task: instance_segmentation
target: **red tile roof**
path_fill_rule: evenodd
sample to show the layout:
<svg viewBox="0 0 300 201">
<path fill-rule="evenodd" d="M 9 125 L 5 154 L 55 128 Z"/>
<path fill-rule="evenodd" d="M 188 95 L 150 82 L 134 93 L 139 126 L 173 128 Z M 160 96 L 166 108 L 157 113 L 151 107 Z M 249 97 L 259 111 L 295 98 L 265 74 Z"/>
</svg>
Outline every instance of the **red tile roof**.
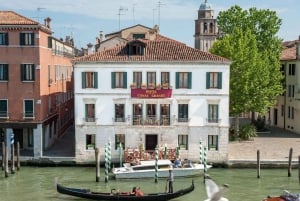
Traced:
<svg viewBox="0 0 300 201">
<path fill-rule="evenodd" d="M 0 25 L 38 25 L 39 23 L 35 21 L 23 16 L 18 14 L 13 11 L 0 11 Z"/>
<path fill-rule="evenodd" d="M 73 60 L 75 63 L 94 62 L 123 62 L 146 61 L 182 61 L 189 62 L 187 61 L 208 62 L 226 63 L 230 64 L 230 60 L 210 53 L 201 51 L 197 49 L 189 47 L 183 43 L 177 41 L 158 34 L 155 40 L 151 40 L 141 39 L 135 40 L 145 44 L 144 55 L 129 55 L 129 52 L 127 44 L 119 46 L 92 54 L 77 58 Z"/>
<path fill-rule="evenodd" d="M 295 60 L 296 58 L 296 46 L 291 47 L 287 48 L 286 48 L 281 52 L 280 59 L 282 61 Z"/>
</svg>

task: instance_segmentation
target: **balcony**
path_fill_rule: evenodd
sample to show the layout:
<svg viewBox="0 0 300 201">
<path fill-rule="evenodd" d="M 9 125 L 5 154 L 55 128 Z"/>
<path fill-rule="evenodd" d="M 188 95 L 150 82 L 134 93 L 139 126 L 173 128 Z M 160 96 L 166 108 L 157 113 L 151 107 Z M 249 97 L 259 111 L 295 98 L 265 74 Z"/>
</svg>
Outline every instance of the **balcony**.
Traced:
<svg viewBox="0 0 300 201">
<path fill-rule="evenodd" d="M 169 89 L 159 88 L 147 89 L 131 88 L 131 97 L 134 98 L 171 98 L 172 96 L 172 89 L 168 88 Z"/>
<path fill-rule="evenodd" d="M 156 115 L 149 115 L 145 116 L 139 115 L 134 115 L 132 119 L 132 125 L 139 126 L 139 125 L 148 126 L 170 126 L 170 116 L 166 115 L 163 115 L 158 118 Z"/>
<path fill-rule="evenodd" d="M 207 123 L 212 124 L 217 124 L 221 123 L 221 119 L 211 118 L 206 119 L 207 121 Z"/>
<path fill-rule="evenodd" d="M 82 121 L 87 122 L 96 122 L 96 118 L 94 117 L 86 117 L 82 119 L 84 120 Z"/>
</svg>

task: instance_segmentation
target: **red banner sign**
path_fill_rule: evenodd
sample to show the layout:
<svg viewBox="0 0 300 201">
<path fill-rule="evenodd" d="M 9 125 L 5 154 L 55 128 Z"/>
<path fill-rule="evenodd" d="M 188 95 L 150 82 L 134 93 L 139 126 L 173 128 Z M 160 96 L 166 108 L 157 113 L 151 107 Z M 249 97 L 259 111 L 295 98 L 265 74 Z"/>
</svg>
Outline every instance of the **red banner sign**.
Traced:
<svg viewBox="0 0 300 201">
<path fill-rule="evenodd" d="M 172 95 L 172 89 L 162 89 L 158 90 L 152 89 L 131 89 L 131 97 L 134 98 L 170 98 Z"/>
</svg>

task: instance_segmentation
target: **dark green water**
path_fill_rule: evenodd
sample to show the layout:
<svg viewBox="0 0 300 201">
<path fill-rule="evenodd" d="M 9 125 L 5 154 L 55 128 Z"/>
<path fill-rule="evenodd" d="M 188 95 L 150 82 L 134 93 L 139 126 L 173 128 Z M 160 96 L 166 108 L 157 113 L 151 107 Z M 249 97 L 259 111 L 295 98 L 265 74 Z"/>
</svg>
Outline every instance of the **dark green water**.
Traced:
<svg viewBox="0 0 300 201">
<path fill-rule="evenodd" d="M 130 191 L 133 186 L 140 186 L 144 192 L 164 192 L 166 181 L 162 178 L 155 184 L 154 179 L 140 180 L 111 180 L 107 183 L 104 182 L 104 171 L 102 168 L 100 182 L 95 182 L 95 168 L 87 167 L 57 167 L 45 168 L 21 167 L 21 170 L 12 175 L 7 178 L 4 177 L 4 171 L 0 172 L 0 201 L 38 201 L 85 200 L 64 195 L 57 194 L 54 183 L 55 177 L 58 177 L 59 183 L 72 187 L 79 187 L 90 188 L 95 191 L 109 192 L 113 187 L 122 191 Z M 288 178 L 286 169 L 261 170 L 261 178 L 257 179 L 255 169 L 210 169 L 209 174 L 218 184 L 229 183 L 229 189 L 225 195 L 230 201 L 259 201 L 264 197 L 268 195 L 276 195 L 281 194 L 284 189 L 296 193 L 300 193 L 300 186 L 298 180 L 298 170 L 292 170 L 292 176 Z M 195 191 L 183 197 L 175 199 L 179 201 L 202 201 L 206 199 L 206 194 L 202 176 L 194 178 L 195 184 Z M 176 178 L 174 184 L 174 190 L 189 186 L 191 183 L 192 178 Z"/>
</svg>

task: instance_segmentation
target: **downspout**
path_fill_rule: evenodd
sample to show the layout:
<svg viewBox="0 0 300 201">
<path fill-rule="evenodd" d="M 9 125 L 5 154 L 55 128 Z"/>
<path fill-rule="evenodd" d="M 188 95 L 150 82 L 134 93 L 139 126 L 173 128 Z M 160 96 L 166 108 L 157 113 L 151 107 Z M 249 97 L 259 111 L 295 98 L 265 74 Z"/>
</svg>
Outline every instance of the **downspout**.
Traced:
<svg viewBox="0 0 300 201">
<path fill-rule="evenodd" d="M 286 84 L 287 74 L 286 76 L 287 72 L 287 62 L 285 62 L 285 67 L 284 72 L 285 70 L 284 77 L 284 86 L 285 90 L 284 97 L 284 117 L 283 121 L 284 125 L 283 127 L 285 131 L 286 128 L 286 95 L 287 97 L 286 88 Z"/>
</svg>

